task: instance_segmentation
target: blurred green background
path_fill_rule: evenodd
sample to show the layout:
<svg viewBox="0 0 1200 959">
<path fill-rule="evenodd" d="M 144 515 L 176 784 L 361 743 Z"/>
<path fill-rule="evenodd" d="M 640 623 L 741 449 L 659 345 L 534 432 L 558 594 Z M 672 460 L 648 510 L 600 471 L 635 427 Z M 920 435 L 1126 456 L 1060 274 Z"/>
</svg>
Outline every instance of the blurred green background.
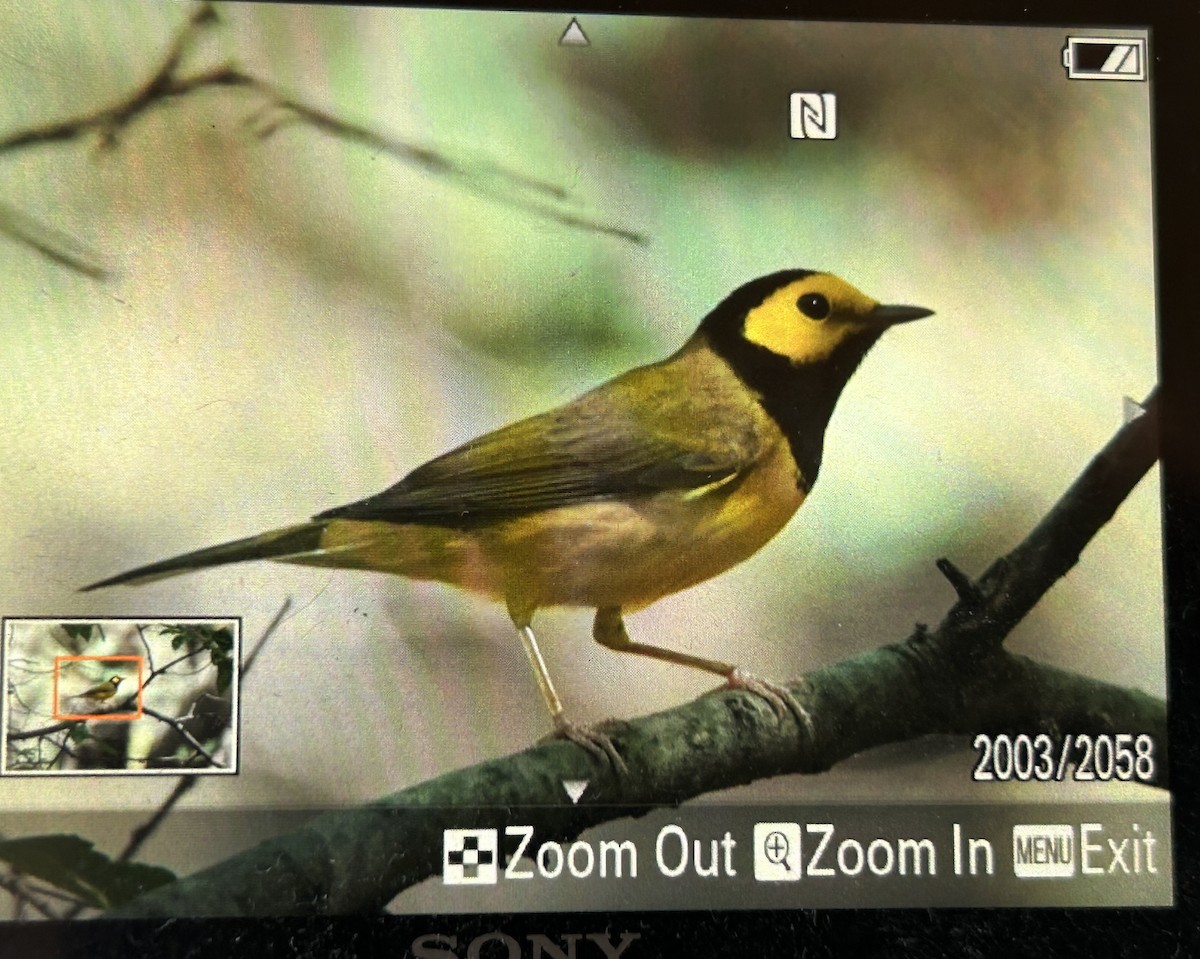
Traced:
<svg viewBox="0 0 1200 959">
<path fill-rule="evenodd" d="M 293 122 L 260 140 L 262 97 L 220 88 L 156 107 L 99 150 L 95 138 L 0 155 L 0 200 L 98 251 L 115 275 L 97 283 L 0 236 L 0 483 L 8 520 L 0 530 L 0 614 L 70 616 L 242 616 L 247 649 L 288 596 L 294 606 L 243 685 L 241 775 L 193 791 L 192 807 L 290 808 L 359 802 L 470 762 L 522 748 L 547 731 L 547 718 L 504 610 L 445 587 L 374 575 L 257 564 L 80 596 L 80 585 L 144 562 L 292 522 L 382 489 L 425 460 L 485 430 L 560 402 L 620 371 L 671 353 L 718 300 L 750 277 L 792 266 L 833 271 L 881 301 L 927 305 L 937 316 L 887 334 L 849 385 L 831 424 L 820 481 L 794 522 L 740 568 L 630 618 L 634 638 L 735 661 L 752 671 L 785 679 L 907 635 L 916 620 L 936 624 L 954 597 L 932 561 L 946 555 L 972 574 L 1020 540 L 1121 422 L 1123 396 L 1144 397 L 1156 380 L 1148 85 L 1067 81 L 1060 57 L 1067 30 L 581 18 L 591 47 L 559 46 L 569 16 L 229 5 L 186 60 L 183 74 L 231 60 L 302 101 L 384 134 L 437 150 L 477 174 L 459 183 Z M 1008 647 L 1058 666 L 1163 695 L 1165 679 L 1157 474 L 1145 480 L 1068 576 L 1015 632 Z M 0 134 L 85 112 L 124 97 L 151 73 L 191 8 L 184 4 L 4 1 L 0 15 Z M 571 713 L 586 722 L 668 708 L 712 686 L 705 675 L 607 652 L 590 641 L 590 612 L 545 611 L 535 623 Z M 823 776 L 780 780 L 722 797 L 827 800 L 997 798 L 969 783 L 970 752 L 921 742 L 865 755 Z M 566 188 L 550 208 L 646 235 L 645 245 L 537 215 L 513 202 L 527 195 L 488 164 Z M 788 138 L 788 95 L 795 90 L 836 92 L 841 132 L 834 142 Z M 80 809 L 77 783 L 2 780 L 0 811 Z M 154 807 L 169 783 L 88 782 L 89 809 Z M 167 832 L 146 848 L 146 859 L 193 869 L 229 850 L 207 833 L 199 850 Z M 1087 790 L 1117 800 L 1135 789 Z"/>
</svg>

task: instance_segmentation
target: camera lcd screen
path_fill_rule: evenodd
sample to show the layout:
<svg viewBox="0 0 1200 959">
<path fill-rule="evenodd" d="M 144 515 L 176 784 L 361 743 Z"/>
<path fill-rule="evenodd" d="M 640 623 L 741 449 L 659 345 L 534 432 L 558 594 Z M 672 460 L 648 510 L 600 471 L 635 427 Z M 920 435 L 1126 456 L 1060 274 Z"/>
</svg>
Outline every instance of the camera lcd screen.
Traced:
<svg viewBox="0 0 1200 959">
<path fill-rule="evenodd" d="M 11 918 L 349 913 L 383 909 L 403 914 L 989 906 L 1163 906 L 1173 904 L 1157 394 L 1151 31 L 1145 29 L 699 18 L 417 8 L 57 0 L 0 7 L 0 418 L 2 697 L 0 748 L 0 911 Z M 432 930 L 413 955 L 467 955 L 468 944 Z M 616 956 L 634 940 L 551 944 Z"/>
</svg>

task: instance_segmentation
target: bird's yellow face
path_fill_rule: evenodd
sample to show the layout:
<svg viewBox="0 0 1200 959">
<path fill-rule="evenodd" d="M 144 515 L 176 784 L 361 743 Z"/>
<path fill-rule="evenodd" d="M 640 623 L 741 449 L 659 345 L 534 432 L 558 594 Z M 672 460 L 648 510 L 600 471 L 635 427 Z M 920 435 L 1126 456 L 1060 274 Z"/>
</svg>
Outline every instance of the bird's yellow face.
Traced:
<svg viewBox="0 0 1200 959">
<path fill-rule="evenodd" d="M 743 329 L 745 339 L 797 364 L 819 363 L 827 359 L 840 344 L 874 326 L 872 315 L 879 307 L 878 303 L 841 279 L 830 274 L 816 273 L 787 284 L 768 296 L 762 303 L 747 312 Z"/>
<path fill-rule="evenodd" d="M 122 677 L 116 675 L 110 676 L 109 682 L 115 690 L 119 686 L 122 681 Z"/>
</svg>

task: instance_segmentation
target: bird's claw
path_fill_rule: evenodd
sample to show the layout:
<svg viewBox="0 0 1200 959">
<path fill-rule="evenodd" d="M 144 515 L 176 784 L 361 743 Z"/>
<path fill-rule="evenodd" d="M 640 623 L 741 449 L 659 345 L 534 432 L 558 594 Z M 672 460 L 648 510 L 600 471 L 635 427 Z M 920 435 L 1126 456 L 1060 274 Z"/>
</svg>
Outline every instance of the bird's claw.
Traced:
<svg viewBox="0 0 1200 959">
<path fill-rule="evenodd" d="M 726 689 L 747 691 L 764 699 L 771 706 L 779 721 L 783 721 L 790 713 L 811 736 L 814 732 L 814 723 L 811 715 L 787 687 L 748 673 L 739 668 L 735 668 L 726 677 Z"/>
<path fill-rule="evenodd" d="M 612 765 L 620 777 L 628 774 L 628 767 L 616 748 L 610 736 L 596 728 L 580 726 L 560 714 L 553 719 L 554 731 L 543 740 L 565 739 L 580 746 L 599 759 Z"/>
</svg>

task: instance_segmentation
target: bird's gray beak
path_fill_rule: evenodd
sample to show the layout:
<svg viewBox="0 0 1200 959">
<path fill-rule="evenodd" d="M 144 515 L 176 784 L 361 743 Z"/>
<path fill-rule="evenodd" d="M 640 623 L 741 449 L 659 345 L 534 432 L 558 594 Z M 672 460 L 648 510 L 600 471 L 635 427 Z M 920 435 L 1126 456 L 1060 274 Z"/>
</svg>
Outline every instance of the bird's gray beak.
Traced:
<svg viewBox="0 0 1200 959">
<path fill-rule="evenodd" d="M 867 315 L 867 319 L 881 326 L 889 326 L 912 321 L 933 315 L 934 311 L 922 307 L 905 305 L 878 305 Z"/>
</svg>

